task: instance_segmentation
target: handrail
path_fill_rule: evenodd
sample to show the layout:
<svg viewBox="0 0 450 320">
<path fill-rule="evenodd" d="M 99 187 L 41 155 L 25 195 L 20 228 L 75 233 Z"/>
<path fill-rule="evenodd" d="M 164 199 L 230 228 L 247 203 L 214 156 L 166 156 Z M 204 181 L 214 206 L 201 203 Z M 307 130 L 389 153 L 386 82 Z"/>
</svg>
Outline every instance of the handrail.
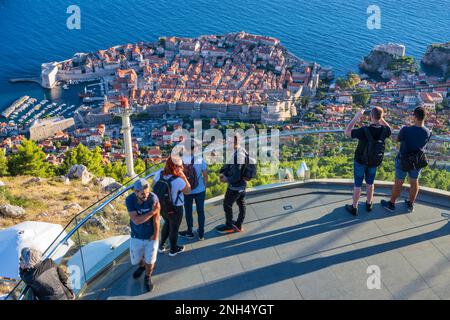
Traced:
<svg viewBox="0 0 450 320">
<path fill-rule="evenodd" d="M 133 185 L 129 185 L 122 190 L 119 190 L 119 192 L 110 198 L 103 202 L 82 220 L 63 238 L 55 248 L 51 250 L 49 254 L 46 256 L 50 257 L 57 249 L 61 245 L 68 241 L 69 238 L 87 221 L 94 215 L 101 210 L 108 204 L 122 195 L 133 187 Z M 148 179 L 149 178 L 155 174 L 155 170 L 145 176 L 144 179 Z"/>
<path fill-rule="evenodd" d="M 97 204 L 104 200 L 108 197 L 122 188 L 123 186 L 128 184 L 134 180 L 138 177 L 145 173 L 155 166 L 155 165 L 151 166 L 151 167 L 129 179 L 123 183 L 120 187 L 118 187 L 109 193 L 107 194 L 102 198 L 90 205 L 86 208 L 79 212 L 74 216 L 71 219 L 66 225 L 61 232 L 46 249 L 43 254 L 45 255 L 49 249 L 53 246 L 56 241 L 67 228 L 74 220 Z"/>
<path fill-rule="evenodd" d="M 70 220 L 59 234 L 55 238 L 47 248 L 43 254 L 49 257 L 63 244 L 68 241 L 68 240 L 86 221 L 112 201 L 130 189 L 133 185 L 128 185 L 125 189 L 121 190 L 123 187 L 150 170 L 156 166 L 154 165 L 124 182 L 121 186 L 112 191 L 96 202 L 92 204 L 78 213 Z M 93 212 L 86 217 L 71 230 L 55 247 L 54 245 L 57 240 L 66 230 L 72 223 L 75 219 L 93 207 L 98 204 L 104 200 L 105 200 L 101 205 L 93 210 Z M 5 300 L 9 299 L 11 295 L 23 281 L 21 279 L 13 288 L 8 294 L 5 298 Z M 25 287 L 20 294 L 18 300 L 22 297 L 25 289 Z M 155 172 L 153 172 L 144 177 L 147 179 Z M 120 190 L 120 192 L 115 195 L 111 197 L 109 197 L 113 194 Z M 48 250 L 51 250 L 50 253 L 46 254 Z M 53 250 L 51 248 L 54 246 Z"/>
<path fill-rule="evenodd" d="M 119 197 L 132 188 L 132 185 L 128 185 L 124 189 L 124 185 L 129 183 L 144 173 L 148 172 L 153 166 L 130 179 L 122 186 L 113 191 L 92 205 L 82 211 L 72 218 L 63 230 L 46 250 L 44 254 L 53 246 L 56 241 L 71 223 L 81 214 L 100 202 L 100 205 L 96 208 L 82 220 L 71 230 L 67 234 L 46 256 L 49 257 L 62 245 L 66 243 L 70 237 L 94 215 L 100 211 L 111 202 Z M 342 133 L 345 131 L 342 129 L 327 129 L 323 130 L 315 130 L 293 131 L 282 132 L 278 135 L 281 137 L 288 136 L 293 136 L 313 134 Z M 432 136 L 431 140 L 450 142 L 450 138 Z M 7 296 L 5 299 L 8 299 L 12 293 L 19 285 L 22 281 L 21 279 Z M 261 138 L 269 138 L 269 135 L 265 135 L 249 139 L 249 142 Z M 145 176 L 144 179 L 148 179 L 154 175 L 156 171 L 153 171 Z M 23 289 L 18 298 L 20 300 L 23 295 Z M 398 134 L 397 129 L 393 134 Z M 111 196 L 114 192 L 118 192 L 115 195 Z M 105 200 L 101 204 L 101 200 Z"/>
</svg>

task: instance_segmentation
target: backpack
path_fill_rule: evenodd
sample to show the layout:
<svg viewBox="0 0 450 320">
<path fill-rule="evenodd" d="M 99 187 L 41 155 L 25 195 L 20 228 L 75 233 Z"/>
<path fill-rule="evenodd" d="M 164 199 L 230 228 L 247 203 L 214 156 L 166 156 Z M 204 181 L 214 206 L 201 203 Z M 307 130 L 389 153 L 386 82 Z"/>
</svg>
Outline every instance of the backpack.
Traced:
<svg viewBox="0 0 450 320">
<path fill-rule="evenodd" d="M 384 157 L 385 147 L 385 140 L 387 136 L 388 128 L 383 126 L 382 132 L 377 140 L 375 140 L 370 132 L 369 127 L 364 127 L 364 132 L 367 139 L 367 143 L 364 149 L 362 156 L 362 164 L 371 167 L 378 167 L 382 162 Z"/>
<path fill-rule="evenodd" d="M 245 162 L 245 163 L 242 169 L 241 176 L 244 180 L 248 181 L 255 178 L 257 174 L 257 167 L 256 162 L 254 159 L 250 159 L 250 157 L 248 153 L 246 153 Z"/>
<path fill-rule="evenodd" d="M 171 187 L 171 183 L 178 177 L 174 176 L 167 179 L 163 179 L 163 172 L 160 173 L 160 178 L 153 187 L 153 193 L 155 193 L 158 198 L 160 205 L 161 214 L 175 214 L 176 210 L 175 202 L 177 201 L 180 194 L 180 190 L 177 194 L 177 197 L 174 202 L 172 198 Z"/>
<path fill-rule="evenodd" d="M 192 157 L 191 162 L 190 164 L 183 164 L 183 170 L 186 177 L 190 185 L 192 190 L 194 190 L 198 185 L 198 178 L 194 165 L 194 157 Z"/>
<path fill-rule="evenodd" d="M 419 151 L 404 154 L 400 154 L 400 164 L 402 171 L 408 172 L 414 170 L 418 170 L 424 168 L 428 166 L 428 159 L 424 150 L 422 149 L 417 150 Z M 430 132 L 430 134 L 425 145 L 426 146 L 430 140 L 431 138 L 432 132 Z"/>
</svg>

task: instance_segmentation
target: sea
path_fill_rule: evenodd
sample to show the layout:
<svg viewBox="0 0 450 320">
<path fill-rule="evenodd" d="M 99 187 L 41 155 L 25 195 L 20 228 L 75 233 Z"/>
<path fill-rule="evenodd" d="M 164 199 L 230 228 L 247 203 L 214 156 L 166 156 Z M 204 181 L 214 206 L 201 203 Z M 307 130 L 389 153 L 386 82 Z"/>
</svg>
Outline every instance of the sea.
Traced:
<svg viewBox="0 0 450 320">
<path fill-rule="evenodd" d="M 60 87 L 50 90 L 43 89 L 36 83 L 8 83 L 9 78 L 39 77 L 41 63 L 68 59 L 78 52 L 86 52 L 109 48 L 114 45 L 156 40 L 161 36 L 178 36 L 195 37 L 207 34 L 220 34 L 243 31 L 276 37 L 290 51 L 302 59 L 317 62 L 323 66 L 332 67 L 338 77 L 350 71 L 358 71 L 358 63 L 376 44 L 394 42 L 406 45 L 406 53 L 420 60 L 430 43 L 450 41 L 450 0 L 333 0 L 125 0 L 0 0 L 0 110 L 4 109 L 20 96 L 27 95 L 41 100 L 45 98 L 53 102 L 72 104 L 82 104 L 76 93 L 84 89 L 84 85 L 72 85 L 67 91 Z M 80 10 L 80 29 L 69 29 L 66 22 L 72 13 L 69 9 L 74 5 Z M 367 20 L 380 22 L 375 29 L 368 26 Z M 372 15 L 378 13 L 377 20 L 372 20 Z"/>
</svg>

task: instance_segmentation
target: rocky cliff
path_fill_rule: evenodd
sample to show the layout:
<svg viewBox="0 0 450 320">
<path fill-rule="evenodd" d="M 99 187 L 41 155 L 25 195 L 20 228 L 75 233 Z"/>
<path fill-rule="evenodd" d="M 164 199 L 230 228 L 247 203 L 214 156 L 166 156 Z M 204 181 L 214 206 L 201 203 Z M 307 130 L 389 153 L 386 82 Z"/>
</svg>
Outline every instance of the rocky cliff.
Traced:
<svg viewBox="0 0 450 320">
<path fill-rule="evenodd" d="M 394 76 L 398 75 L 403 72 L 414 73 L 418 71 L 418 68 L 417 64 L 412 57 L 397 58 L 390 54 L 382 51 L 373 50 L 368 56 L 366 56 L 360 64 L 359 67 L 363 72 L 370 73 L 378 73 L 382 78 L 389 79 Z"/>
<path fill-rule="evenodd" d="M 440 69 L 443 73 L 448 75 L 450 72 L 450 42 L 440 44 L 433 44 L 428 47 L 426 52 L 422 60 L 422 62 L 424 65 Z"/>
<path fill-rule="evenodd" d="M 380 73 L 380 74 L 385 70 L 386 70 L 388 65 L 394 60 L 393 56 L 387 53 L 378 51 L 372 51 L 369 55 L 365 57 L 359 66 L 363 71 L 371 73 Z"/>
</svg>

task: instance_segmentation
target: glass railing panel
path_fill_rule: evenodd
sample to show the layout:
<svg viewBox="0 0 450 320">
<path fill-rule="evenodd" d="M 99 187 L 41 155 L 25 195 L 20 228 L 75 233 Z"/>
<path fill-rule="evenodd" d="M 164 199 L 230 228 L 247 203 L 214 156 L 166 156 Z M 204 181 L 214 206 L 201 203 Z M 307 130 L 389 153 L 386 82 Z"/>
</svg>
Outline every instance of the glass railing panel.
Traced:
<svg viewBox="0 0 450 320">
<path fill-rule="evenodd" d="M 82 263 L 71 266 L 68 262 L 79 252 L 81 247 L 85 241 L 83 243 L 83 236 L 77 228 L 89 219 L 90 215 L 95 216 L 100 211 L 99 208 L 103 208 L 110 200 L 116 198 L 132 185 L 139 177 L 144 177 L 153 170 L 150 167 L 148 172 L 142 172 L 133 178 L 124 182 L 123 186 L 106 195 L 98 201 L 75 215 L 62 231 L 47 248 L 44 253 L 44 257 L 49 257 L 53 259 L 65 269 L 70 277 L 70 281 L 76 292 L 82 287 L 86 280 L 86 274 Z M 18 281 L 8 295 L 7 299 L 26 299 L 30 297 L 23 291 L 26 287 L 22 281 Z"/>
<path fill-rule="evenodd" d="M 63 264 L 65 260 L 73 251 L 77 249 L 77 243 L 73 237 L 68 238 L 68 232 L 73 229 L 77 227 L 78 220 L 75 218 L 70 221 L 70 222 L 58 236 L 54 240 L 49 246 L 46 251 L 43 252 L 43 256 L 48 257 L 51 253 L 51 258 L 58 264 Z M 27 289 L 25 283 L 22 281 L 18 281 L 15 287 L 10 292 L 8 298 L 13 300 L 22 299 L 28 299 L 32 298 L 30 290 Z"/>
<path fill-rule="evenodd" d="M 80 243 L 80 250 L 66 263 L 71 267 L 77 266 L 82 267 L 84 274 L 84 278 L 81 285 L 82 286 L 121 255 L 127 247 L 130 233 L 129 224 L 129 217 L 125 205 L 125 199 L 131 191 L 127 191 L 109 203 L 101 210 L 87 220 L 77 231 Z"/>
</svg>

